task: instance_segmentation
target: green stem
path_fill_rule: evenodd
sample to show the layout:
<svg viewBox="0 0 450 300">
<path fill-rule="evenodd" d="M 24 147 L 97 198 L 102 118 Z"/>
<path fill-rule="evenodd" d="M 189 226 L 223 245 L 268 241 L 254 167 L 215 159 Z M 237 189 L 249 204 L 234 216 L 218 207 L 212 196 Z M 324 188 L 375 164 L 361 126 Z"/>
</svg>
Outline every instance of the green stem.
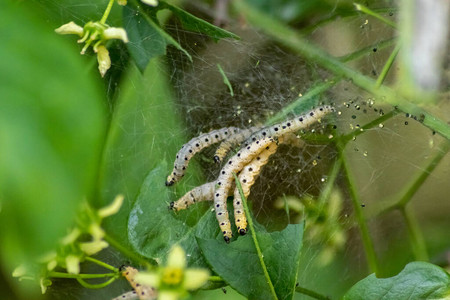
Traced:
<svg viewBox="0 0 450 300">
<path fill-rule="evenodd" d="M 420 173 L 415 180 L 413 180 L 411 184 L 404 190 L 403 195 L 393 207 L 401 208 L 406 206 L 418 190 L 433 171 L 442 159 L 447 154 L 450 149 L 450 141 L 445 140 L 438 148 L 438 152 L 426 168 L 422 171 Z"/>
<path fill-rule="evenodd" d="M 405 220 L 406 226 L 408 231 L 413 252 L 416 260 L 425 261 L 429 261 L 429 256 L 426 248 L 426 244 L 422 233 L 418 224 L 417 220 L 413 214 L 408 207 L 404 207 L 400 209 L 400 210 Z"/>
<path fill-rule="evenodd" d="M 389 20 L 377 13 L 367 7 L 361 4 L 355 3 L 354 4 L 354 5 L 357 10 L 362 12 L 368 15 L 372 16 L 386 24 L 396 29 L 397 29 L 397 24 Z"/>
<path fill-rule="evenodd" d="M 330 298 L 326 296 L 320 294 L 314 291 L 298 286 L 295 289 L 296 292 L 303 294 L 315 299 L 322 300 L 330 300 Z"/>
<path fill-rule="evenodd" d="M 85 260 L 88 261 L 92 262 L 103 267 L 113 271 L 117 273 L 119 272 L 119 269 L 104 262 L 98 260 L 91 257 L 85 257 Z"/>
<path fill-rule="evenodd" d="M 411 181 L 411 183 L 400 192 L 399 196 L 397 201 L 389 201 L 389 203 L 393 203 L 395 204 L 383 205 L 373 214 L 375 216 L 382 215 L 397 209 L 401 210 L 410 202 L 412 198 L 440 162 L 443 159 L 450 149 L 450 141 L 444 140 L 438 147 L 438 152 L 432 159 L 428 165 L 423 169 L 420 172 L 415 179 Z"/>
<path fill-rule="evenodd" d="M 208 280 L 212 282 L 224 282 L 223 278 L 222 278 L 219 276 L 210 276 Z"/>
<path fill-rule="evenodd" d="M 397 107 L 402 111 L 420 117 L 422 124 L 428 127 L 441 135 L 450 141 L 450 125 L 434 116 L 415 104 L 407 100 L 395 90 L 383 85 L 377 88 L 374 80 L 356 71 L 337 59 L 330 56 L 324 51 L 302 37 L 293 30 L 273 18 L 266 15 L 255 10 L 244 1 L 233 1 L 232 3 L 236 10 L 245 16 L 249 22 L 261 29 L 268 35 L 290 49 L 309 60 L 314 62 L 338 76 L 342 76 L 349 79 L 356 85 L 376 96 L 378 99 Z"/>
<path fill-rule="evenodd" d="M 398 112 L 394 110 L 391 111 L 375 119 L 364 125 L 358 129 L 351 132 L 341 137 L 340 138 L 341 144 L 345 145 L 351 140 L 355 137 L 363 133 L 367 130 L 377 126 L 382 123 L 396 115 Z"/>
<path fill-rule="evenodd" d="M 88 279 L 99 278 L 112 277 L 117 276 L 118 273 L 114 273 L 94 274 L 72 274 L 60 272 L 49 272 L 48 275 L 49 277 L 56 278 L 70 278 L 75 279 L 79 278 Z"/>
<path fill-rule="evenodd" d="M 106 9 L 105 10 L 105 11 L 100 21 L 101 24 L 105 24 L 108 17 L 111 11 L 113 5 L 115 1 L 116 0 L 109 0 L 109 2 Z"/>
<path fill-rule="evenodd" d="M 342 62 L 346 62 L 355 60 L 360 58 L 363 57 L 369 53 L 373 53 L 374 48 L 378 49 L 377 50 L 377 51 L 388 47 L 394 44 L 397 40 L 397 38 L 393 38 L 379 42 L 376 43 L 363 48 L 349 54 L 337 58 Z"/>
<path fill-rule="evenodd" d="M 361 206 L 361 203 L 358 196 L 356 189 L 356 183 L 350 171 L 348 163 L 345 158 L 344 149 L 342 145 L 338 145 L 339 148 L 343 166 L 343 169 L 345 173 L 345 177 L 347 180 L 348 188 L 350 193 L 350 197 L 352 202 L 354 211 L 359 227 L 361 234 L 362 240 L 366 255 L 369 267 L 371 272 L 377 273 L 379 270 L 378 264 L 373 244 Z"/>
<path fill-rule="evenodd" d="M 400 48 L 400 44 L 398 43 L 390 55 L 384 66 L 380 75 L 377 79 L 376 83 L 376 87 L 380 87 L 384 81 L 395 59 L 399 52 Z"/>
<path fill-rule="evenodd" d="M 333 189 L 335 182 L 340 171 L 342 166 L 342 160 L 339 156 L 338 158 L 334 164 L 332 169 L 330 173 L 327 178 L 327 182 L 319 197 L 318 202 L 321 206 L 325 204 L 329 198 Z"/>
<path fill-rule="evenodd" d="M 115 248 L 120 252 L 129 258 L 140 264 L 145 266 L 150 269 L 154 267 L 149 261 L 137 254 L 131 251 L 127 248 L 122 245 L 107 234 L 105 234 L 104 239 L 108 243 Z"/>
<path fill-rule="evenodd" d="M 250 214 L 246 199 L 239 180 L 235 173 L 233 173 L 233 175 L 235 179 L 236 184 L 236 188 L 238 188 L 242 201 L 247 218 L 251 234 L 261 266 L 263 270 L 264 275 L 271 291 L 273 298 L 277 300 L 278 299 L 275 290 L 264 261 L 262 252 L 260 248 L 258 240 L 256 236 L 256 232 L 254 227 L 252 218 Z"/>
<path fill-rule="evenodd" d="M 306 110 L 303 108 L 311 109 L 314 103 L 313 102 L 316 97 L 338 83 L 341 80 L 337 77 L 318 84 L 309 90 L 303 95 L 295 100 L 293 102 L 286 106 L 279 112 L 274 116 L 268 120 L 267 119 L 266 125 L 274 124 L 281 120 L 285 119 L 287 115 L 294 112 L 298 110 L 302 111 Z"/>
<path fill-rule="evenodd" d="M 97 284 L 92 284 L 88 283 L 82 279 L 81 278 L 77 278 L 77 280 L 83 287 L 91 289 L 98 289 L 103 288 L 107 286 L 113 282 L 118 278 L 116 277 L 114 277 L 103 283 Z"/>
</svg>

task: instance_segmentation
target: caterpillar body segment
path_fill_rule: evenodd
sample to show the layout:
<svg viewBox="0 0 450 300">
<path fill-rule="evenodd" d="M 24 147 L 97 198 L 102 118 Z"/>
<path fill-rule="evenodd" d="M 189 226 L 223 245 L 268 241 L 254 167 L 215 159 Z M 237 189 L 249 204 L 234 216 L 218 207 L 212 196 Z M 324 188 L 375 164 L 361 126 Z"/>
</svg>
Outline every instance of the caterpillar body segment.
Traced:
<svg viewBox="0 0 450 300">
<path fill-rule="evenodd" d="M 206 133 L 192 139 L 188 143 L 184 144 L 178 153 L 177 152 L 176 158 L 172 172 L 167 178 L 165 182 L 166 186 L 170 186 L 177 182 L 183 177 L 188 166 L 190 160 L 195 154 L 199 152 L 203 149 L 213 144 L 217 143 L 226 139 L 230 136 L 237 133 L 241 129 L 234 127 L 226 127 L 228 128 L 223 128 Z"/>
<path fill-rule="evenodd" d="M 221 230 L 224 236 L 224 240 L 228 243 L 232 236 L 231 225 L 229 219 L 227 208 L 226 199 L 234 179 L 233 173 L 237 173 L 256 156 L 264 150 L 264 149 L 269 148 L 270 144 L 274 142 L 273 138 L 267 137 L 260 140 L 255 141 L 240 151 L 232 157 L 230 159 L 221 170 L 218 178 L 214 196 L 214 206 L 218 222 Z"/>
<path fill-rule="evenodd" d="M 246 165 L 241 172 L 238 177 L 240 183 L 242 188 L 243 193 L 246 198 L 250 195 L 250 189 L 255 182 L 256 179 L 260 173 L 262 167 L 269 161 L 269 157 L 276 152 L 278 147 L 278 143 L 274 141 Z M 234 198 L 233 202 L 234 210 L 235 223 L 238 231 L 240 235 L 245 235 L 247 231 L 247 221 L 243 205 L 241 196 L 237 187 L 234 192 Z M 279 142 L 281 142 L 282 136 Z"/>
<path fill-rule="evenodd" d="M 135 300 L 140 298 L 137 296 L 137 292 L 133 290 L 133 291 L 126 292 L 112 299 L 113 300 Z"/>
<path fill-rule="evenodd" d="M 135 277 L 139 272 L 138 270 L 132 267 L 128 266 L 123 269 L 122 274 L 128 281 L 134 290 L 135 294 L 138 298 L 128 298 L 130 299 L 150 300 L 154 300 L 157 299 L 157 292 L 155 288 L 145 285 L 143 285 L 135 281 Z M 127 299 L 127 298 L 123 298 L 123 296 L 129 296 L 129 297 L 133 296 L 133 292 L 129 293 L 131 294 L 126 293 L 116 298 L 117 299 Z"/>
<path fill-rule="evenodd" d="M 189 206 L 198 202 L 207 201 L 212 201 L 214 198 L 214 193 L 215 189 L 216 181 L 214 181 L 202 185 L 195 188 L 188 192 L 178 200 L 170 203 L 170 209 L 177 211 L 185 209 L 189 207 Z M 233 194 L 228 194 L 231 195 Z"/>
<path fill-rule="evenodd" d="M 334 107 L 330 105 L 323 105 L 311 110 L 307 113 L 296 117 L 287 121 L 270 126 L 262 129 L 256 132 L 249 137 L 244 143 L 244 145 L 248 145 L 253 141 L 258 140 L 264 137 L 270 136 L 274 138 L 290 133 L 294 133 L 300 130 L 308 127 L 316 122 L 320 122 L 321 118 L 330 113 L 335 111 Z"/>
<path fill-rule="evenodd" d="M 261 127 L 253 127 L 246 129 L 242 129 L 228 138 L 222 141 L 215 152 L 214 159 L 216 163 L 219 163 L 224 159 L 231 149 L 241 144 L 244 140 L 248 139 L 251 135 L 261 129 L 259 128 Z"/>
</svg>

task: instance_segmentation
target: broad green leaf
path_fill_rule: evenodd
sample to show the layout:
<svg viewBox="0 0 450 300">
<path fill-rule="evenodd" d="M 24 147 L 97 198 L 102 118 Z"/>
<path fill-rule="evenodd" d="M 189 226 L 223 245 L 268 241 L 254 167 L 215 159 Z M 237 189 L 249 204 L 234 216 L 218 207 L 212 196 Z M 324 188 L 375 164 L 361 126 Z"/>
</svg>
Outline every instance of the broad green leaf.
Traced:
<svg viewBox="0 0 450 300">
<path fill-rule="evenodd" d="M 165 258 L 172 245 L 176 243 L 183 247 L 187 254 L 188 264 L 192 266 L 204 266 L 206 265 L 203 259 L 195 237 L 199 236 L 211 238 L 215 236 L 219 236 L 219 227 L 214 213 L 208 208 L 210 203 L 200 203 L 193 206 L 187 210 L 176 213 L 168 209 L 170 201 L 177 200 L 170 188 L 165 186 L 165 179 L 173 167 L 164 161 L 157 165 L 149 174 L 142 185 L 140 193 L 130 214 L 129 223 L 129 240 L 136 251 L 142 255 L 156 260 L 160 262 Z M 221 241 L 224 247 L 225 242 Z"/>
<path fill-rule="evenodd" d="M 388 278 L 376 278 L 375 274 L 372 274 L 357 283 L 348 291 L 344 297 L 345 300 L 368 300 L 375 299 L 379 300 L 384 299 L 406 300 L 442 299 L 450 299 L 450 275 L 438 266 L 424 262 L 411 262 L 398 275 Z"/>
<path fill-rule="evenodd" d="M 98 164 L 105 132 L 105 113 L 104 100 L 99 90 L 100 83 L 98 74 L 86 72 L 86 58 L 79 55 L 75 40 L 71 41 L 55 33 L 53 28 L 39 18 L 39 10 L 32 4 L 19 5 L 16 1 L 7 1 L 0 11 L 0 35 L 3 41 L 0 50 L 0 153 L 0 252 L 5 263 L 10 267 L 25 259 L 32 259 L 54 248 L 58 240 L 67 233 L 67 228 L 71 226 L 80 201 L 86 197 L 90 198 L 96 181 Z"/>
<path fill-rule="evenodd" d="M 107 140 L 101 174 L 101 182 L 102 202 L 99 206 L 107 205 L 117 194 L 125 194 L 125 200 L 122 208 L 117 214 L 105 219 L 104 223 L 109 233 L 125 246 L 129 245 L 127 227 L 128 217 L 147 174 L 164 160 L 173 161 L 178 150 L 188 139 L 183 129 L 179 115 L 176 110 L 164 66 L 158 59 L 151 61 L 149 68 L 142 74 L 132 65 L 125 75 L 118 91 L 118 97 Z M 186 177 L 183 182 L 198 178 L 195 162 L 191 162 Z M 164 184 L 169 169 L 166 174 L 160 176 L 158 183 Z M 161 207 L 166 208 L 166 204 L 161 200 Z M 174 189 L 167 188 L 167 192 Z M 181 183 L 180 188 L 185 187 Z"/>
<path fill-rule="evenodd" d="M 166 54 L 166 47 L 171 44 L 181 51 L 191 60 L 191 57 L 187 51 L 175 40 L 166 32 L 160 27 L 156 18 L 156 13 L 158 8 L 149 7 L 144 5 L 137 8 L 128 4 L 123 11 L 124 22 L 124 27 L 127 32 L 129 40 L 127 46 L 138 68 L 143 72 L 149 62 L 152 58 Z"/>
<path fill-rule="evenodd" d="M 240 39 L 237 35 L 221 28 L 213 25 L 179 8 L 164 1 L 160 1 L 159 8 L 166 8 L 172 11 L 175 16 L 179 19 L 185 29 L 205 34 L 212 38 L 215 42 L 223 38 L 227 38 Z"/>
<path fill-rule="evenodd" d="M 240 237 L 234 242 L 227 245 L 223 241 L 199 238 L 197 239 L 201 249 L 207 261 L 211 266 L 214 272 L 224 279 L 228 284 L 242 294 L 250 299 L 273 299 L 270 289 L 259 260 L 252 238 L 250 233 L 243 237 Z M 274 287 L 278 299 L 292 299 L 296 282 L 300 251 L 302 245 L 303 225 L 298 224 L 296 225 L 288 225 L 283 231 L 270 233 L 259 231 L 256 233 L 262 252 L 264 261 L 267 267 L 270 279 Z"/>
<path fill-rule="evenodd" d="M 240 39 L 237 35 L 215 26 L 201 19 L 196 17 L 181 9 L 165 2 L 161 1 L 158 6 L 154 7 L 143 5 L 134 5 L 130 3 L 123 10 L 124 26 L 128 34 L 129 42 L 127 46 L 134 60 L 141 71 L 145 69 L 149 61 L 155 57 L 166 54 L 166 46 L 172 45 L 182 52 L 191 60 L 191 56 L 184 48 L 161 27 L 156 16 L 157 12 L 162 9 L 169 9 L 180 21 L 185 29 L 209 35 L 213 40 L 217 41 L 223 38 L 229 38 Z"/>
</svg>

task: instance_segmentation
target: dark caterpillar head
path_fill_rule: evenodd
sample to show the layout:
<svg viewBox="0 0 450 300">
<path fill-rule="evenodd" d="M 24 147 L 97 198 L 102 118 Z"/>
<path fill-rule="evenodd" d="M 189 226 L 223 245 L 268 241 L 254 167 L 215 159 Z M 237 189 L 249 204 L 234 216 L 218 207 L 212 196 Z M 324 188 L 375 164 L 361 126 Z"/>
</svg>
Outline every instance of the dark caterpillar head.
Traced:
<svg viewBox="0 0 450 300">
<path fill-rule="evenodd" d="M 238 230 L 239 234 L 243 236 L 244 235 L 248 232 L 247 231 L 245 228 L 239 228 Z"/>
</svg>

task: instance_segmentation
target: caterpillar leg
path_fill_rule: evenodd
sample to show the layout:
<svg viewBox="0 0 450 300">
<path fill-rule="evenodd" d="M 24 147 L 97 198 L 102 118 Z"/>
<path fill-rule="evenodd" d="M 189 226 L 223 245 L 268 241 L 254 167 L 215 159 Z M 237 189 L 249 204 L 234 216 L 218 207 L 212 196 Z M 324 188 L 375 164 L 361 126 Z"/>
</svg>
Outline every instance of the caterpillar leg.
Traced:
<svg viewBox="0 0 450 300">
<path fill-rule="evenodd" d="M 233 173 L 237 173 L 241 171 L 245 165 L 249 163 L 254 158 L 265 149 L 269 149 L 269 146 L 275 141 L 271 138 L 264 138 L 254 142 L 233 156 L 225 165 L 222 169 L 218 178 L 214 196 L 214 206 L 217 219 L 225 240 L 228 244 L 232 236 L 231 227 L 228 214 L 226 200 L 234 179 Z"/>
<path fill-rule="evenodd" d="M 277 142 L 273 142 L 247 164 L 241 172 L 238 178 L 240 182 L 243 192 L 244 196 L 247 198 L 250 193 L 250 187 L 254 184 L 256 179 L 260 173 L 262 168 L 268 161 L 270 156 L 275 153 L 278 147 Z M 235 223 L 238 231 L 240 235 L 245 235 L 247 231 L 247 220 L 242 202 L 242 199 L 239 190 L 236 188 L 234 192 L 234 203 Z"/>
</svg>

